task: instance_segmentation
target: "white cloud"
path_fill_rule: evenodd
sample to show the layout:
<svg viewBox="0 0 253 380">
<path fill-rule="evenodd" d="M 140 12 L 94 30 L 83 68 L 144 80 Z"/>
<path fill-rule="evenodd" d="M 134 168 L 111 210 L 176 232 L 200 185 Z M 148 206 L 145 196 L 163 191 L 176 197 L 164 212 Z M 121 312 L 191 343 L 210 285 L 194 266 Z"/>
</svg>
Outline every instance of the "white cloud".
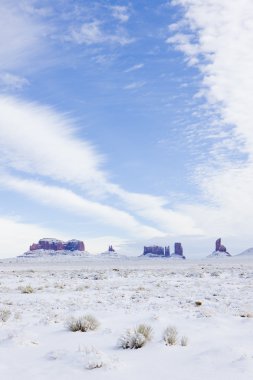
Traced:
<svg viewBox="0 0 253 380">
<path fill-rule="evenodd" d="M 253 210 L 252 202 L 253 184 L 252 176 L 253 170 L 253 131 L 252 127 L 253 113 L 251 101 L 253 97 L 253 78 L 252 74 L 253 58 L 252 46 L 253 42 L 253 2 L 249 0 L 242 1 L 218 0 L 199 1 L 195 0 L 174 0 L 174 4 L 181 5 L 184 9 L 184 22 L 179 22 L 178 33 L 167 41 L 176 45 L 193 64 L 197 66 L 202 75 L 202 92 L 210 109 L 214 108 L 219 117 L 215 124 L 206 129 L 207 139 L 215 134 L 220 135 L 206 155 L 206 161 L 197 169 L 197 180 L 205 199 L 205 205 L 198 205 L 184 206 L 184 211 L 194 216 L 194 218 L 207 234 L 231 236 L 240 235 L 239 238 L 252 236 L 252 225 L 251 221 Z"/>
<path fill-rule="evenodd" d="M 49 229 L 41 226 L 23 222 L 18 218 L 12 218 L 4 216 L 0 216 L 0 238 L 1 244 L 0 257 L 3 258 L 16 256 L 21 254 L 28 250 L 30 244 L 37 241 L 43 237 L 53 237 L 55 236 L 63 240 L 64 236 L 58 231 Z"/>
<path fill-rule="evenodd" d="M 102 29 L 102 24 L 98 21 L 94 21 L 92 22 L 83 23 L 80 27 L 73 27 L 70 32 L 70 34 L 66 37 L 66 41 L 74 42 L 78 44 L 92 45 L 95 44 L 113 44 L 126 45 L 134 41 L 130 38 L 121 30 L 119 30 L 112 34 Z"/>
<path fill-rule="evenodd" d="M 4 165 L 14 169 L 33 174 L 35 173 L 62 181 L 75 183 L 94 190 L 94 184 L 102 186 L 106 181 L 106 175 L 100 169 L 103 159 L 95 150 L 89 142 L 81 141 L 74 137 L 74 130 L 68 117 L 62 117 L 48 107 L 43 107 L 32 103 L 28 103 L 8 97 L 1 96 L 0 99 L 0 143 L 1 153 L 0 162 Z"/>
<path fill-rule="evenodd" d="M 102 168 L 103 159 L 88 141 L 78 139 L 71 122 L 67 117 L 60 115 L 50 108 L 37 105 L 33 103 L 28 103 L 8 97 L 0 97 L 0 145 L 1 153 L 0 162 L 5 170 L 15 169 L 20 174 L 26 174 L 52 180 L 58 183 L 64 183 L 73 188 L 77 187 L 83 191 L 88 192 L 96 202 L 81 197 L 70 191 L 59 186 L 46 186 L 37 182 L 25 180 L 19 180 L 2 173 L 2 183 L 31 197 L 36 197 L 38 200 L 48 202 L 52 205 L 76 212 L 89 213 L 90 217 L 95 216 L 110 225 L 122 226 L 124 230 L 132 234 L 137 234 L 149 236 L 160 236 L 166 233 L 174 233 L 179 230 L 183 233 L 199 233 L 199 229 L 195 227 L 192 219 L 184 216 L 182 212 L 172 211 L 166 208 L 166 200 L 162 198 L 148 195 L 131 193 L 124 190 L 116 184 L 110 182 L 107 175 Z M 105 206 L 108 197 L 110 197 L 110 203 L 118 205 L 115 207 Z M 104 205 L 96 201 L 102 198 Z M 118 210 L 119 206 L 125 212 Z"/>
<path fill-rule="evenodd" d="M 190 0 L 178 0 L 174 3 L 182 4 L 185 8 L 185 15 L 191 32 L 186 34 L 181 33 L 169 39 L 181 50 L 188 56 L 195 58 L 198 66 L 203 76 L 203 90 L 208 102 L 217 104 L 220 113 L 225 123 L 234 125 L 236 134 L 245 138 L 245 143 L 249 142 L 248 147 L 251 152 L 253 135 L 251 125 L 252 116 L 250 110 L 250 100 L 253 93 L 251 69 L 253 59 L 253 55 L 251 47 L 253 42 L 253 27 L 251 21 L 253 14 L 253 4 L 251 0 L 246 0 L 243 2 L 232 2 L 228 0 L 220 1 L 216 0 L 201 2 Z"/>
<path fill-rule="evenodd" d="M 186 215 L 184 211 L 174 210 L 166 208 L 167 201 L 165 198 L 141 193 L 130 193 L 123 190 L 119 188 L 115 193 L 122 199 L 123 199 L 129 210 L 133 211 L 137 215 L 141 217 L 145 220 L 150 222 L 154 224 L 166 234 L 173 236 L 180 234 L 189 235 L 199 235 L 203 233 L 202 228 L 197 227 L 192 217 Z"/>
<path fill-rule="evenodd" d="M 0 183 L 3 186 L 21 193 L 34 199 L 46 205 L 48 205 L 54 208 L 60 208 L 72 214 L 77 214 L 84 217 L 85 219 L 94 220 L 99 224 L 109 225 L 131 235 L 132 239 L 136 235 L 143 238 L 154 236 L 163 236 L 163 233 L 157 229 L 140 223 L 132 216 L 128 213 L 100 203 L 88 200 L 76 194 L 72 191 L 61 187 L 46 185 L 38 181 L 22 179 L 2 173 L 0 179 Z"/>
<path fill-rule="evenodd" d="M 116 5 L 118 6 L 111 6 L 112 12 L 112 16 L 121 22 L 127 22 L 129 19 L 129 11 L 128 7 L 124 6 Z"/>
<path fill-rule="evenodd" d="M 136 81 L 138 82 L 133 82 L 129 84 L 124 87 L 125 90 L 133 90 L 138 89 L 143 87 L 146 83 L 145 81 Z"/>
<path fill-rule="evenodd" d="M 0 22 L 1 26 L 0 43 L 1 48 L 0 51 L 0 69 L 2 71 L 25 67 L 28 63 L 31 64 L 31 59 L 38 56 L 42 56 L 45 50 L 45 46 L 43 42 L 44 37 L 47 35 L 47 28 L 37 18 L 33 17 L 22 11 L 21 3 L 11 0 L 2 0 L 0 4 Z"/>
<path fill-rule="evenodd" d="M 144 67 L 144 64 L 142 63 L 138 64 L 136 64 L 125 70 L 126 73 L 138 70 Z"/>
<path fill-rule="evenodd" d="M 10 89 L 19 90 L 21 89 L 25 86 L 29 85 L 29 81 L 26 78 L 16 75 L 6 72 L 2 73 L 0 73 L 0 85 L 5 89 Z"/>
</svg>

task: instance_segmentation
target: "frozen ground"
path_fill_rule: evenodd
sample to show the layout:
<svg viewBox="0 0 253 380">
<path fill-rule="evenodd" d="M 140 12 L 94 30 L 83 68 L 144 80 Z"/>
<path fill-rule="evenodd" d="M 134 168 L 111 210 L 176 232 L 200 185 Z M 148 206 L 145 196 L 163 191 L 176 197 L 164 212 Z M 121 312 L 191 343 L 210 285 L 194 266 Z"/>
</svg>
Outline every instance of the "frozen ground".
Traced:
<svg viewBox="0 0 253 380">
<path fill-rule="evenodd" d="M 177 261 L 157 259 L 129 260 L 120 259 L 94 260 L 82 258 L 67 262 L 27 260 L 1 261 L 0 266 L 0 378 L 7 380 L 39 379 L 56 380 L 82 379 L 113 380 L 137 379 L 178 380 L 252 380 L 253 371 L 253 260 L 217 259 L 198 261 Z M 128 329 L 136 326 L 140 323 L 145 323 L 153 327 L 153 339 L 140 349 L 134 350 L 124 350 L 117 345 L 119 337 Z M 88 332 L 70 332 L 66 327 L 66 322 L 70 317 L 88 314 L 92 314 L 99 320 L 100 326 L 97 330 Z M 166 346 L 163 340 L 163 333 L 166 327 L 171 325 L 176 326 L 179 336 L 179 343 L 173 346 Z M 189 340 L 187 347 L 180 346 L 180 338 L 184 334 Z M 27 285 L 32 287 L 34 293 L 22 293 Z M 93 366 L 102 366 L 101 368 L 87 369 Z M 197 306 L 196 301 L 203 304 Z"/>
</svg>

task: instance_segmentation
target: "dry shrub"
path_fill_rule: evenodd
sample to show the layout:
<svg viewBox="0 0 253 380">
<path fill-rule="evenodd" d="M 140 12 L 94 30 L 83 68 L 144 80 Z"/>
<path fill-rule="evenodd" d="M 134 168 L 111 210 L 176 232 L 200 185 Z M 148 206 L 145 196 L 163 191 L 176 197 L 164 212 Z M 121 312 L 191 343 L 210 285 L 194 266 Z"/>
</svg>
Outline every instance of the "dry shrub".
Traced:
<svg viewBox="0 0 253 380">
<path fill-rule="evenodd" d="M 21 293 L 26 294 L 34 293 L 34 290 L 31 285 L 26 285 L 28 286 L 21 287 Z"/>
<path fill-rule="evenodd" d="M 75 318 L 73 317 L 67 322 L 67 326 L 70 331 L 74 332 L 78 331 L 85 332 L 95 330 L 99 327 L 100 324 L 97 319 L 93 316 L 89 314 Z"/>
<path fill-rule="evenodd" d="M 11 314 L 10 310 L 8 309 L 0 309 L 0 321 L 4 322 L 8 322 L 6 321 L 10 318 Z"/>
<path fill-rule="evenodd" d="M 178 333 L 176 327 L 172 326 L 168 326 L 165 330 L 164 333 L 163 338 L 165 342 L 166 345 L 175 345 L 177 342 Z"/>
<path fill-rule="evenodd" d="M 141 324 L 132 330 L 130 329 L 126 330 L 126 331 L 120 338 L 118 342 L 119 347 L 123 348 L 124 349 L 138 349 L 142 347 L 149 341 L 152 339 L 153 331 L 150 325 Z"/>
<path fill-rule="evenodd" d="M 146 341 L 150 341 L 152 338 L 153 334 L 153 330 L 151 326 L 144 324 L 140 324 L 135 330 L 136 333 L 142 334 L 145 338 Z"/>
</svg>

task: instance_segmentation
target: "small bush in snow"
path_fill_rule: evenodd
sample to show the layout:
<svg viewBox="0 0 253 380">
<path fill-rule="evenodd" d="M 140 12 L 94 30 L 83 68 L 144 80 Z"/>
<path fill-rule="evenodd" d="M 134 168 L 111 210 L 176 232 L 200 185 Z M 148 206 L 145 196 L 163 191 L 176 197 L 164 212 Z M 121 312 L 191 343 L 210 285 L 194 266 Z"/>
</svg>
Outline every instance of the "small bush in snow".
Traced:
<svg viewBox="0 0 253 380">
<path fill-rule="evenodd" d="M 118 344 L 121 348 L 126 349 L 138 349 L 144 346 L 146 342 L 144 335 L 135 331 L 136 330 L 127 330 L 120 338 Z"/>
<path fill-rule="evenodd" d="M 187 346 L 188 344 L 188 337 L 186 336 L 182 336 L 180 342 L 181 346 Z"/>
<path fill-rule="evenodd" d="M 152 338 L 153 334 L 153 330 L 151 326 L 144 324 L 140 324 L 135 330 L 135 332 L 142 334 L 145 338 L 146 341 L 150 341 Z"/>
<path fill-rule="evenodd" d="M 115 358 L 107 356 L 104 352 L 101 351 L 96 349 L 96 348 L 92 346 L 90 347 L 85 347 L 83 348 L 79 347 L 79 353 L 84 354 L 85 364 L 85 368 L 90 370 L 93 369 L 101 368 L 103 367 L 107 369 L 114 368 L 117 363 L 118 360 Z"/>
<path fill-rule="evenodd" d="M 0 321 L 5 322 L 10 318 L 11 314 L 10 310 L 6 309 L 0 309 Z"/>
<path fill-rule="evenodd" d="M 21 293 L 25 294 L 29 294 L 34 292 L 34 290 L 31 285 L 26 285 L 28 286 L 21 287 Z"/>
<path fill-rule="evenodd" d="M 138 349 L 142 347 L 149 341 L 152 339 L 152 329 L 149 325 L 142 324 L 133 329 L 133 330 L 129 329 L 121 336 L 118 342 L 119 347 L 123 348 L 124 349 Z"/>
<path fill-rule="evenodd" d="M 88 314 L 86 315 L 75 318 L 71 318 L 67 323 L 67 326 L 70 331 L 75 332 L 77 331 L 86 332 L 91 330 L 95 330 L 99 327 L 99 323 L 95 317 L 91 315 Z"/>
<path fill-rule="evenodd" d="M 178 333 L 176 327 L 172 326 L 168 326 L 164 332 L 163 338 L 165 342 L 166 345 L 175 345 L 177 343 L 177 339 Z"/>
<path fill-rule="evenodd" d="M 86 351 L 87 359 L 86 366 L 84 366 L 88 369 L 94 369 L 104 367 L 106 367 L 107 363 L 107 359 L 106 355 L 101 352 L 97 350 L 93 347 L 92 349 L 87 349 Z"/>
</svg>

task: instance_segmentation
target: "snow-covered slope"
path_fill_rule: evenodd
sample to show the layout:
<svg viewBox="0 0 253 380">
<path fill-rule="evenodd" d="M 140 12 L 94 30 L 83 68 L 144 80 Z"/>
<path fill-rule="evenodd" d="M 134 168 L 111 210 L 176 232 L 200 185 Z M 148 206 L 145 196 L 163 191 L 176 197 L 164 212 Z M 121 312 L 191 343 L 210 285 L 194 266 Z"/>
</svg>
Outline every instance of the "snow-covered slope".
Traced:
<svg viewBox="0 0 253 380">
<path fill-rule="evenodd" d="M 236 255 L 236 256 L 240 256 L 251 257 L 253 258 L 253 248 L 251 248 L 253 247 L 249 248 L 241 253 Z"/>
<path fill-rule="evenodd" d="M 38 250 L 28 251 L 17 257 L 20 258 L 24 258 L 51 257 L 60 257 L 64 256 L 73 257 L 73 256 L 84 257 L 90 256 L 90 253 L 86 252 L 88 251 L 84 251 L 74 250 L 76 251 L 63 250 L 57 251 L 53 250 L 37 249 Z"/>
<path fill-rule="evenodd" d="M 232 257 L 228 252 L 214 251 L 214 252 L 206 257 L 210 258 L 219 258 Z"/>
<path fill-rule="evenodd" d="M 127 256 L 121 255 L 117 252 L 116 251 L 112 251 L 106 250 L 108 251 L 105 251 L 101 253 L 98 255 L 97 256 L 97 257 L 108 258 L 124 258 Z"/>
<path fill-rule="evenodd" d="M 175 254 L 174 253 L 169 256 L 158 255 L 151 253 L 147 253 L 146 255 L 142 254 L 142 255 L 138 257 L 141 258 L 152 258 L 169 259 L 178 259 L 180 260 L 185 259 L 185 256 L 183 256 Z"/>
</svg>

